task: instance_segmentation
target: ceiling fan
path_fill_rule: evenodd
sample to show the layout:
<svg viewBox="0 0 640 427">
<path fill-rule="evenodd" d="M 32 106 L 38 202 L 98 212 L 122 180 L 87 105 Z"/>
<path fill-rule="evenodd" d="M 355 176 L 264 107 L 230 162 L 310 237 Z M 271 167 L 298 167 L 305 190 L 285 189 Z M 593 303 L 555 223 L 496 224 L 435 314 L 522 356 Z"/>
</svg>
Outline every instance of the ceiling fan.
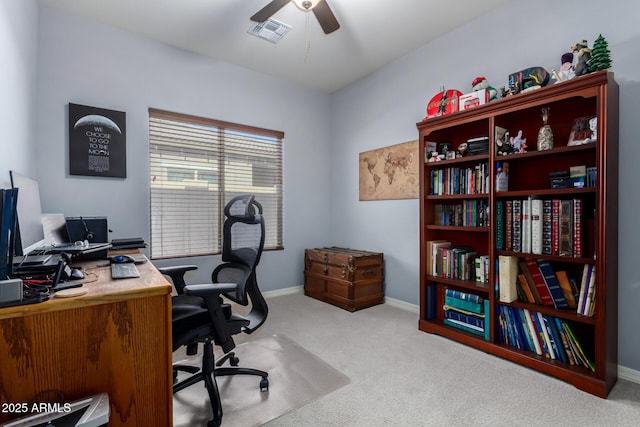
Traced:
<svg viewBox="0 0 640 427">
<path fill-rule="evenodd" d="M 328 5 L 326 0 L 273 0 L 250 18 L 254 22 L 264 22 L 287 4 L 291 2 L 295 3 L 297 7 L 306 12 L 313 11 L 313 12 L 325 34 L 329 34 L 340 28 L 338 21 Z"/>
</svg>

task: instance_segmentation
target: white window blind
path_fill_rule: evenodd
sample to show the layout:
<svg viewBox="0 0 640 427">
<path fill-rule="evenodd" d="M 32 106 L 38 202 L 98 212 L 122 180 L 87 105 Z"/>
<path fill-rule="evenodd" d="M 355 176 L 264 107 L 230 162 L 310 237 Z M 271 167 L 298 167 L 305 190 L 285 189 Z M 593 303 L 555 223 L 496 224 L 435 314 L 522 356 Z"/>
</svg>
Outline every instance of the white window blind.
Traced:
<svg viewBox="0 0 640 427">
<path fill-rule="evenodd" d="M 151 258 L 181 257 L 221 253 L 222 246 L 222 226 L 224 219 L 224 207 L 235 195 L 252 194 L 262 206 L 266 229 L 265 249 L 281 249 L 283 229 L 282 208 L 282 148 L 283 132 L 269 130 L 180 114 L 158 110 L 149 109 L 149 127 Z"/>
</svg>

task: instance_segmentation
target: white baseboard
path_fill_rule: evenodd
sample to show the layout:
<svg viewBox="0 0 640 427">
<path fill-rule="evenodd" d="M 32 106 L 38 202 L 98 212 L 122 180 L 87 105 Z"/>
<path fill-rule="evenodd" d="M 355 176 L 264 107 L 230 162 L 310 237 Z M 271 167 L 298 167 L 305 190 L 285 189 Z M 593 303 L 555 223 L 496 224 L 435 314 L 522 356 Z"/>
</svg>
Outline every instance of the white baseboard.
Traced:
<svg viewBox="0 0 640 427">
<path fill-rule="evenodd" d="M 391 306 L 405 310 L 416 314 L 419 314 L 419 306 L 414 304 L 409 303 L 398 299 L 387 297 L 385 297 L 385 304 L 389 304 Z"/>
<path fill-rule="evenodd" d="M 304 289 L 303 286 L 293 286 L 295 287 L 284 288 L 270 291 L 266 291 L 262 292 L 262 293 L 265 298 L 274 297 L 298 293 L 302 293 Z"/>
<path fill-rule="evenodd" d="M 640 371 L 639 371 L 619 365 L 618 366 L 618 377 L 622 379 L 630 381 L 635 383 L 640 384 Z"/>
</svg>

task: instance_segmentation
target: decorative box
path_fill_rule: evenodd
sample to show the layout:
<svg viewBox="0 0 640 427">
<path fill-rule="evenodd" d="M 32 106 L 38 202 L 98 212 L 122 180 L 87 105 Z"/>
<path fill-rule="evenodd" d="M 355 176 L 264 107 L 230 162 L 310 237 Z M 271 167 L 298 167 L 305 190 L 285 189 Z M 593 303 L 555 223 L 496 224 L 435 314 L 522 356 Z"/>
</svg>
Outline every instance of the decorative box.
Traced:
<svg viewBox="0 0 640 427">
<path fill-rule="evenodd" d="M 490 98 L 489 91 L 485 89 L 480 90 L 461 95 L 459 99 L 459 106 L 460 110 L 465 110 L 479 106 L 488 103 Z"/>
</svg>

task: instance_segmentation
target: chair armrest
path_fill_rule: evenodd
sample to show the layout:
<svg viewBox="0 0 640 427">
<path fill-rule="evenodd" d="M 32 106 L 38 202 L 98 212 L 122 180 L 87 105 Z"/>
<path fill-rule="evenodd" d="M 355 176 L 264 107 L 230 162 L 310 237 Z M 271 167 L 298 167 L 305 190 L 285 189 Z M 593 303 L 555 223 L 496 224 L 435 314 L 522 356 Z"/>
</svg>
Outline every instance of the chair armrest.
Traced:
<svg viewBox="0 0 640 427">
<path fill-rule="evenodd" d="M 229 352 L 236 346 L 228 327 L 227 320 L 221 305 L 223 299 L 220 295 L 224 292 L 229 292 L 237 289 L 237 284 L 233 283 L 221 283 L 219 284 L 211 284 L 189 285 L 185 286 L 184 290 L 186 295 L 202 297 L 205 302 L 212 324 L 216 334 L 216 343 L 221 346 L 225 354 Z"/>
<path fill-rule="evenodd" d="M 223 293 L 235 291 L 237 289 L 238 285 L 234 283 L 216 283 L 214 284 L 186 285 L 184 289 L 185 294 L 194 296 L 205 297 L 213 295 L 219 295 Z"/>
<path fill-rule="evenodd" d="M 170 277 L 178 294 L 183 294 L 186 283 L 184 279 L 185 273 L 189 271 L 196 270 L 198 267 L 195 265 L 180 265 L 176 266 L 170 266 L 158 268 L 159 272 Z"/>
</svg>

